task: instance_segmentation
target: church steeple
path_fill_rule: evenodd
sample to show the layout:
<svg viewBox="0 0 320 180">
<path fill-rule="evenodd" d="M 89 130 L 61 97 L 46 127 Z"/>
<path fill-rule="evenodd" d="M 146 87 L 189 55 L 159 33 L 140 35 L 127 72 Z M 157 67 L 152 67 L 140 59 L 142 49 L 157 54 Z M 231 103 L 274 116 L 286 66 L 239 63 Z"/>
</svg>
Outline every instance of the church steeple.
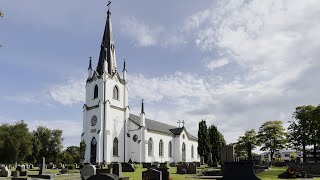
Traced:
<svg viewBox="0 0 320 180">
<path fill-rule="evenodd" d="M 105 72 L 111 75 L 112 75 L 116 72 L 117 68 L 116 61 L 115 49 L 112 31 L 111 17 L 111 13 L 109 8 L 107 12 L 107 17 L 105 27 L 100 51 L 99 60 L 97 68 L 97 72 L 101 75 Z M 110 7 L 110 3 L 109 2 L 108 7 Z"/>
</svg>

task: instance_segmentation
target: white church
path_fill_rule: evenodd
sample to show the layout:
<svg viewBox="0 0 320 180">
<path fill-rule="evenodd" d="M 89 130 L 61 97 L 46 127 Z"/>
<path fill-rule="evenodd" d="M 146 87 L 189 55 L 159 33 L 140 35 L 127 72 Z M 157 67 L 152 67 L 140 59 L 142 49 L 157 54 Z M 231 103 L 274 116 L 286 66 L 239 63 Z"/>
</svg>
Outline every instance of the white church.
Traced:
<svg viewBox="0 0 320 180">
<path fill-rule="evenodd" d="M 83 131 L 81 138 L 86 144 L 85 158 L 84 163 L 98 164 L 114 162 L 128 162 L 130 158 L 134 162 L 142 163 L 145 162 L 166 162 L 186 162 L 199 161 L 197 149 L 198 143 L 196 137 L 187 132 L 185 126 L 177 127 L 146 118 L 143 101 L 142 102 L 140 115 L 130 114 L 128 102 L 128 87 L 127 74 L 125 62 L 123 68 L 121 78 L 117 69 L 114 39 L 113 39 L 111 19 L 111 13 L 108 9 L 106 22 L 100 52 L 97 68 L 94 71 L 92 68 L 91 57 L 88 70 L 88 77 L 86 83 L 86 92 L 85 103 L 83 107 Z"/>
</svg>

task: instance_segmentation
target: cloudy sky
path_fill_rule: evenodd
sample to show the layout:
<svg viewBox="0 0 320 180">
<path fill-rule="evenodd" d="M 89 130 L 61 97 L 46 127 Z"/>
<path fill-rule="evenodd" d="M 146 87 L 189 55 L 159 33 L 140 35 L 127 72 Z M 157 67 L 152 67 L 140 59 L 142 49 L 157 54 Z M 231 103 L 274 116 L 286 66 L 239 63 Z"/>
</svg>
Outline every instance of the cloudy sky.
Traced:
<svg viewBox="0 0 320 180">
<path fill-rule="evenodd" d="M 209 0 L 197 1 L 176 0 L 148 1 L 119 0 L 113 2 L 111 7 L 113 28 L 118 64 L 118 69 L 122 70 L 122 60 L 126 58 L 129 82 L 129 103 L 132 113 L 138 114 L 142 97 L 145 101 L 145 109 L 147 117 L 175 125 L 178 120 L 185 120 L 187 129 L 193 134 L 197 135 L 198 123 L 201 119 L 206 119 L 208 125 L 215 124 L 225 137 L 227 143 L 233 142 L 248 129 L 258 129 L 261 124 L 268 120 L 281 120 L 285 123 L 290 120 L 295 107 L 308 104 L 317 105 L 320 101 L 319 89 L 320 65 L 320 5 L 318 0 L 290 0 L 286 1 L 276 0 L 236 0 L 214 1 Z M 0 8 L 4 13 L 4 17 L 0 19 L 0 81 L 0 123 L 13 123 L 23 119 L 34 129 L 40 125 L 64 130 L 65 146 L 79 144 L 82 127 L 82 108 L 84 101 L 84 89 L 89 57 L 92 56 L 96 67 L 107 10 L 107 0 L 97 0 L 93 1 L 77 0 L 60 1 L 54 0 L 35 0 L 29 1 L 3 0 Z"/>
</svg>

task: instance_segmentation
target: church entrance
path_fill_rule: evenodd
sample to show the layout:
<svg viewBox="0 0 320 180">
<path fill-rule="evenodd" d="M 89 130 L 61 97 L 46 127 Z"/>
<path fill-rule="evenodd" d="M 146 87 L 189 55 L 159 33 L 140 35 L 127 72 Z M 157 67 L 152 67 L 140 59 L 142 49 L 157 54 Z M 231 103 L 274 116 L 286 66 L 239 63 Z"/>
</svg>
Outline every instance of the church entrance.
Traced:
<svg viewBox="0 0 320 180">
<path fill-rule="evenodd" d="M 185 143 L 183 143 L 182 146 L 182 162 L 186 162 L 186 150 Z"/>
<path fill-rule="evenodd" d="M 92 164 L 96 164 L 96 160 L 97 146 L 97 142 L 95 137 L 94 136 L 91 142 L 90 157 L 90 163 Z"/>
</svg>

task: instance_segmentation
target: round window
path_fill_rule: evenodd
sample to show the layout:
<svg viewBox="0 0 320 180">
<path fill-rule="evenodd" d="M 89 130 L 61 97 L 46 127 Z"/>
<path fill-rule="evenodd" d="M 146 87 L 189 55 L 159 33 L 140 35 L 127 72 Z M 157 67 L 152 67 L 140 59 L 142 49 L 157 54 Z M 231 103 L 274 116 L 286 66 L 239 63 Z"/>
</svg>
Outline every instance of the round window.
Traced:
<svg viewBox="0 0 320 180">
<path fill-rule="evenodd" d="M 138 138 L 138 136 L 136 135 L 133 136 L 133 141 L 136 142 L 137 142 Z"/>
<path fill-rule="evenodd" d="M 94 115 L 91 119 L 91 125 L 94 126 L 96 125 L 97 121 L 97 117 L 95 116 Z"/>
</svg>

